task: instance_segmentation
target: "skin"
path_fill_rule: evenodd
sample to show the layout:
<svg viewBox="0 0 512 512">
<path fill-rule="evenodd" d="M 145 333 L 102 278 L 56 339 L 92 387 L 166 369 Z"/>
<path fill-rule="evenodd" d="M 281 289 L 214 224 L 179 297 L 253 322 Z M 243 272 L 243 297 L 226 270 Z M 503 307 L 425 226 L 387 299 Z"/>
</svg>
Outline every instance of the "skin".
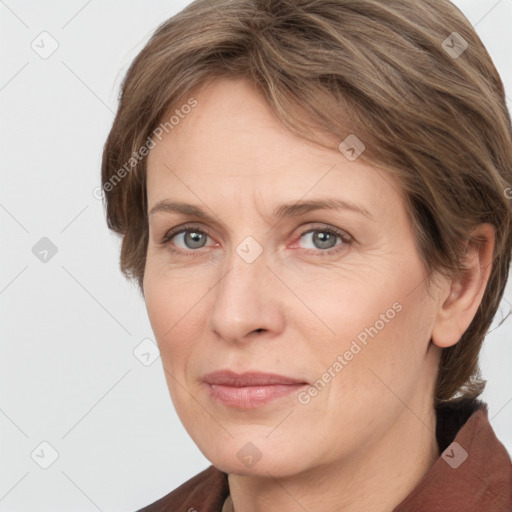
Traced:
<svg viewBox="0 0 512 512">
<path fill-rule="evenodd" d="M 432 398 L 441 348 L 456 343 L 472 319 L 481 300 L 489 274 L 493 245 L 493 227 L 481 224 L 474 232 L 487 240 L 480 246 L 467 245 L 468 275 L 460 282 L 438 276 L 429 288 L 400 190 L 389 173 L 365 164 L 361 160 L 349 161 L 337 148 L 337 139 L 330 150 L 298 138 L 280 124 L 266 103 L 248 81 L 222 79 L 195 95 L 199 105 L 157 144 L 148 157 L 148 212 L 162 200 L 185 202 L 205 208 L 214 221 L 161 210 L 148 216 L 150 232 L 144 281 L 144 294 L 149 317 L 158 344 L 171 397 L 185 429 L 208 460 L 228 475 L 235 512 L 280 511 L 389 511 L 407 496 L 440 455 L 435 438 L 435 416 Z M 361 333 L 397 302 L 402 308 L 306 406 L 293 394 L 256 409 L 243 410 L 227 407 L 213 400 L 201 379 L 204 374 L 224 368 L 270 372 L 316 382 Z M 372 218 L 351 210 L 318 210 L 276 221 L 270 214 L 282 202 L 338 197 L 367 209 Z M 250 235 L 264 250 L 251 264 L 238 255 L 236 248 Z M 255 445 L 262 458 L 249 468 L 236 455 L 249 442 Z M 353 238 L 350 244 L 335 235 L 333 243 L 323 245 L 313 237 L 324 234 L 326 228 L 337 228 Z M 191 231 L 161 243 L 171 228 L 192 224 Z M 195 239 L 189 236 L 199 228 L 207 234 Z"/>
</svg>

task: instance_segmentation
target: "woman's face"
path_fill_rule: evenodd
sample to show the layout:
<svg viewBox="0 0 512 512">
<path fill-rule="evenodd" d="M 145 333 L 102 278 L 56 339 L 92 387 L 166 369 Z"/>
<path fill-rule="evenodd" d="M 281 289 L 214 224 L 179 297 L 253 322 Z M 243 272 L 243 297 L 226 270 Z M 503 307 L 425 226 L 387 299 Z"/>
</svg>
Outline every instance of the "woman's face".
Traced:
<svg viewBox="0 0 512 512">
<path fill-rule="evenodd" d="M 198 104 L 152 149 L 148 159 L 148 219 L 150 231 L 144 285 L 148 314 L 160 351 L 170 394 L 182 423 L 203 454 L 221 470 L 241 474 L 285 476 L 337 461 L 346 461 L 374 447 L 397 428 L 420 427 L 421 415 L 430 408 L 439 351 L 429 343 L 440 301 L 438 292 L 428 293 L 425 271 L 414 243 L 413 232 L 398 188 L 388 173 L 347 157 L 341 151 L 326 149 L 295 137 L 276 120 L 267 104 L 245 81 L 219 80 L 196 97 Z M 246 382 L 244 387 L 211 386 L 202 380 L 207 374 L 219 371 L 272 373 L 291 378 L 298 385 Z M 340 201 L 339 208 L 299 208 L 299 204 L 314 201 Z M 179 212 L 163 202 L 188 204 L 205 213 Z"/>
</svg>

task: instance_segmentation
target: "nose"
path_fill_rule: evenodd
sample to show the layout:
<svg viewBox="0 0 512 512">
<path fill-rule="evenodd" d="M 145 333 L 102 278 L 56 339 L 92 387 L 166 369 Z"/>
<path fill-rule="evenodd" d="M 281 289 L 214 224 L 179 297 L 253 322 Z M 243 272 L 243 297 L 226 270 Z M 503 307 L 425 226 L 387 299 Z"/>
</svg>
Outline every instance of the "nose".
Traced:
<svg viewBox="0 0 512 512">
<path fill-rule="evenodd" d="M 215 289 L 210 320 L 210 328 L 217 336 L 230 342 L 243 343 L 264 331 L 273 336 L 280 332 L 284 327 L 284 311 L 282 300 L 286 300 L 282 284 L 269 269 L 265 250 L 252 262 L 244 256 L 243 251 L 239 253 L 233 249 L 228 265 L 224 267 L 223 274 Z"/>
</svg>

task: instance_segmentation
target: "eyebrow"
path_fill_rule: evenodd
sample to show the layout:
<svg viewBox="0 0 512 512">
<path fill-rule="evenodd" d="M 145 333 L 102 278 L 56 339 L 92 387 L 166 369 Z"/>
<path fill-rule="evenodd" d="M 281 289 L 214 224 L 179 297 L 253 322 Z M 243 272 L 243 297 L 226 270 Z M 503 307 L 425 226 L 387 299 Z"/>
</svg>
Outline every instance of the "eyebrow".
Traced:
<svg viewBox="0 0 512 512">
<path fill-rule="evenodd" d="M 273 218 L 278 221 L 286 217 L 303 215 L 311 211 L 320 210 L 346 210 L 358 213 L 374 221 L 374 216 L 366 209 L 352 202 L 336 198 L 324 198 L 326 199 L 311 200 L 285 203 L 276 208 L 273 213 Z M 175 213 L 191 216 L 210 221 L 216 220 L 201 207 L 185 203 L 162 200 L 152 207 L 149 212 L 148 217 L 158 212 Z"/>
</svg>

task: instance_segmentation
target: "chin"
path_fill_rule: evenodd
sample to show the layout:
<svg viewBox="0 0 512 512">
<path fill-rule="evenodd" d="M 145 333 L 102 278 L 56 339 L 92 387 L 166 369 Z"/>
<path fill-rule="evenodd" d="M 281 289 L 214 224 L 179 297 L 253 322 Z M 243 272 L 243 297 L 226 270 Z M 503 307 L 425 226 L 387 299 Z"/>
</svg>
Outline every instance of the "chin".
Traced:
<svg viewBox="0 0 512 512">
<path fill-rule="evenodd" d="M 296 470 L 293 462 L 282 459 L 277 462 L 274 458 L 265 460 L 261 459 L 253 467 L 248 467 L 237 458 L 229 457 L 224 457 L 209 459 L 212 464 L 217 468 L 222 471 L 229 474 L 235 474 L 241 476 L 257 476 L 266 478 L 270 475 L 277 478 L 288 477 L 300 471 L 299 467 Z"/>
<path fill-rule="evenodd" d="M 227 442 L 219 442 L 214 449 L 201 450 L 204 456 L 217 468 L 225 473 L 246 476 L 259 476 L 267 478 L 270 474 L 274 477 L 287 477 L 306 470 L 308 466 L 308 461 L 304 459 L 304 454 L 294 446 L 289 446 L 289 454 L 284 449 L 282 444 L 278 447 L 273 446 L 267 441 L 253 437 L 254 441 L 249 441 L 245 435 L 243 439 L 232 438 Z M 301 455 L 297 461 L 297 454 Z"/>
</svg>

